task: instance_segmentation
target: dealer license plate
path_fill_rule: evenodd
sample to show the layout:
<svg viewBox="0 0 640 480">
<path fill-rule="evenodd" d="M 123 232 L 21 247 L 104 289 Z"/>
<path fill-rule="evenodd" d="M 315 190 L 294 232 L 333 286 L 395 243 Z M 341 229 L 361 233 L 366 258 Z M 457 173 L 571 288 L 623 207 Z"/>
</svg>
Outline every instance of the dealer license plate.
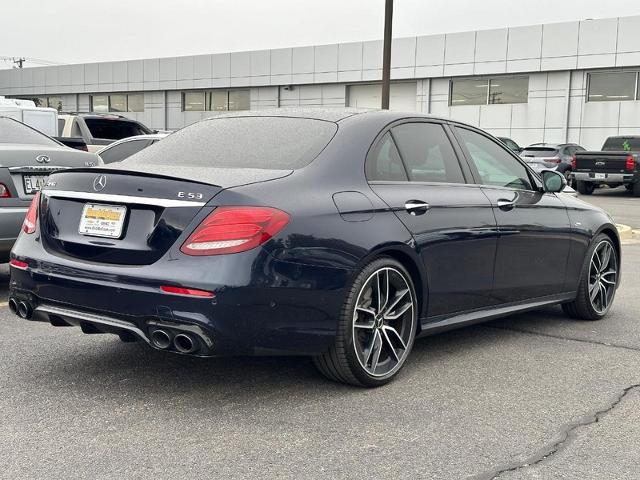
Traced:
<svg viewBox="0 0 640 480">
<path fill-rule="evenodd" d="M 126 206 L 104 205 L 88 203 L 84 206 L 79 226 L 79 233 L 84 235 L 113 238 L 119 238 L 122 233 L 126 212 Z"/>
</svg>

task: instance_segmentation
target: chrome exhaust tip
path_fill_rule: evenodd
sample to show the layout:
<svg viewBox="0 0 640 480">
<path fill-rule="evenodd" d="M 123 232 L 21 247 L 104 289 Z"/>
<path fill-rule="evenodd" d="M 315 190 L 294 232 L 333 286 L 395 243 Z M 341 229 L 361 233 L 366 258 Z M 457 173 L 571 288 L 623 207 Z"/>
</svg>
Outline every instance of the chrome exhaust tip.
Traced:
<svg viewBox="0 0 640 480">
<path fill-rule="evenodd" d="M 17 315 L 18 309 L 18 304 L 15 298 L 11 297 L 8 301 L 8 306 L 10 310 L 12 313 Z"/>
<path fill-rule="evenodd" d="M 151 331 L 150 338 L 153 345 L 160 349 L 166 349 L 170 347 L 171 343 L 171 337 L 166 331 L 159 329 Z"/>
<path fill-rule="evenodd" d="M 174 345 L 177 351 L 186 354 L 195 352 L 197 349 L 197 344 L 191 336 L 187 334 L 183 333 L 178 333 L 174 338 Z"/>
<path fill-rule="evenodd" d="M 17 304 L 17 312 L 20 317 L 25 319 L 29 319 L 30 318 L 32 314 L 32 310 L 31 306 L 27 303 L 23 301 L 22 301 Z"/>
</svg>

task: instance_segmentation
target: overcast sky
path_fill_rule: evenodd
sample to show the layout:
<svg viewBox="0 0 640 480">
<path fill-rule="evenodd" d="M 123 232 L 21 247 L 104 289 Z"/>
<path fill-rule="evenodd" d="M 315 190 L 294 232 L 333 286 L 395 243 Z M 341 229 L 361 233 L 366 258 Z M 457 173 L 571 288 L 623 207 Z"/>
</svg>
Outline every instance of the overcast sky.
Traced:
<svg viewBox="0 0 640 480">
<path fill-rule="evenodd" d="M 377 39 L 382 37 L 384 0 L 97 0 L 2 0 L 2 27 L 0 31 L 0 57 L 22 56 L 62 63 L 75 63 L 236 51 Z M 640 14 L 640 2 L 628 0 L 395 0 L 394 15 L 394 36 L 408 36 L 592 18 L 600 18 Z M 8 66 L 6 62 L 0 61 L 0 68 Z"/>
</svg>

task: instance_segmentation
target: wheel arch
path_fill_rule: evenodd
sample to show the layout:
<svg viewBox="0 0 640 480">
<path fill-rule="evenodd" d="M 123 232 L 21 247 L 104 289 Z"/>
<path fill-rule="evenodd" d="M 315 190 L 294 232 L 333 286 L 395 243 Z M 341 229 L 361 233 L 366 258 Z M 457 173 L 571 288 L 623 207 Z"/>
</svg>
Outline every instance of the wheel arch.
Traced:
<svg viewBox="0 0 640 480">
<path fill-rule="evenodd" d="M 593 238 L 600 234 L 605 234 L 611 239 L 615 249 L 618 260 L 618 268 L 620 273 L 621 267 L 621 263 L 622 259 L 621 254 L 621 243 L 619 235 L 615 225 L 609 224 L 605 224 L 594 234 Z"/>
</svg>

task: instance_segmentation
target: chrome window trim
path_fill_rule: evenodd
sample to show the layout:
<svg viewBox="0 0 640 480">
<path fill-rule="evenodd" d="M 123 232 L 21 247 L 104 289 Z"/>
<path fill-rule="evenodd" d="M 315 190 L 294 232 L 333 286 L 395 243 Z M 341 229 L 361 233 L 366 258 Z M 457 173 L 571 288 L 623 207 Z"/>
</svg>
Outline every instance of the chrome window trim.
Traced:
<svg viewBox="0 0 640 480">
<path fill-rule="evenodd" d="M 68 198 L 92 201 L 100 201 L 129 204 L 137 204 L 158 206 L 167 207 L 203 207 L 207 202 L 196 202 L 184 200 L 176 200 L 153 197 L 146 197 L 125 195 L 88 192 L 43 189 L 42 192 L 46 197 L 61 198 Z"/>
</svg>

